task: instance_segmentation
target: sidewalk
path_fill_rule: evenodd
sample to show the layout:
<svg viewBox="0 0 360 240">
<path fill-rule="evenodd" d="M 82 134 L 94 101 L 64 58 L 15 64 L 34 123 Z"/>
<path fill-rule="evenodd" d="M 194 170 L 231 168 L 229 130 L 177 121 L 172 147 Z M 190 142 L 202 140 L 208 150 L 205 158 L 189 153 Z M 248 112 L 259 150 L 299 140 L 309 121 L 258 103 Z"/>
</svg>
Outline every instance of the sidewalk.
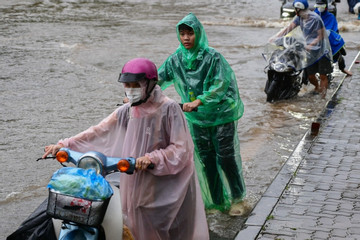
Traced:
<svg viewBox="0 0 360 240">
<path fill-rule="evenodd" d="M 360 64 L 354 64 L 356 60 L 360 61 L 360 52 L 350 68 L 354 75 L 350 78 L 343 78 L 339 87 L 335 92 L 317 121 L 321 125 L 318 133 L 308 131 L 257 204 L 246 221 L 243 228 L 236 236 L 235 240 L 270 239 L 286 240 L 294 239 L 360 239 Z"/>
</svg>

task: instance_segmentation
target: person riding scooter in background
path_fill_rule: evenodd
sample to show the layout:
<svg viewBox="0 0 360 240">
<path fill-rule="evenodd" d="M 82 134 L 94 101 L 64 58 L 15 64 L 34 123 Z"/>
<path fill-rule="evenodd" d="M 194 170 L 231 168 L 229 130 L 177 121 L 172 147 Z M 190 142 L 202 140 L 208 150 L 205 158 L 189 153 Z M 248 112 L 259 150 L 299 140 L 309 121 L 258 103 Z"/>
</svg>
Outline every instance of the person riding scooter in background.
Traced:
<svg viewBox="0 0 360 240">
<path fill-rule="evenodd" d="M 98 151 L 108 156 L 114 156 L 135 157 L 137 172 L 131 175 L 121 174 L 120 179 L 120 192 L 125 225 L 129 227 L 136 240 L 194 239 L 209 239 L 206 217 L 194 164 L 193 155 L 194 146 L 186 122 L 184 115 L 178 103 L 165 96 L 157 84 L 158 77 L 156 65 L 148 59 L 138 58 L 126 63 L 122 69 L 119 80 L 123 84 L 129 103 L 122 105 L 97 125 L 89 128 L 73 137 L 61 140 L 55 145 L 46 146 L 44 157 L 50 154 L 55 154 L 63 146 L 79 152 Z M 156 166 L 153 170 L 147 170 L 148 165 L 152 163 Z"/>
<path fill-rule="evenodd" d="M 338 26 L 338 24 L 336 18 L 333 14 L 328 11 L 328 1 L 326 0 L 316 0 L 316 3 L 314 7 L 316 8 L 314 12 L 321 16 L 328 34 L 333 56 L 333 61 L 338 63 L 339 69 L 348 76 L 352 76 L 351 72 L 345 69 L 345 61 L 343 57 L 344 56 L 346 55 L 345 47 L 345 43 L 343 39 L 339 33 Z"/>
<path fill-rule="evenodd" d="M 327 74 L 332 73 L 332 58 L 331 49 L 324 24 L 319 15 L 309 10 L 307 0 L 296 0 L 292 3 L 295 9 L 296 15 L 290 25 L 277 34 L 278 37 L 283 36 L 290 32 L 296 27 L 300 26 L 306 41 L 306 49 L 312 57 L 310 58 L 316 60 L 316 61 L 305 66 L 305 71 L 308 76 L 310 83 L 315 86 L 314 93 L 320 93 L 324 99 L 325 98 L 328 85 L 328 81 Z M 319 84 L 315 74 L 320 73 L 320 84 Z"/>
</svg>

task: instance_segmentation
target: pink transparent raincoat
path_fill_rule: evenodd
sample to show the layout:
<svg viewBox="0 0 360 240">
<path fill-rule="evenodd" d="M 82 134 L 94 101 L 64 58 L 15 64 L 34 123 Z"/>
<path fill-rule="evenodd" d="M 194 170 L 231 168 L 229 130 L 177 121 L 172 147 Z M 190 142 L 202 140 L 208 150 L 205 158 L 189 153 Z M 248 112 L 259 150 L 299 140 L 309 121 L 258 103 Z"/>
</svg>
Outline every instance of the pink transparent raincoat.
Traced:
<svg viewBox="0 0 360 240">
<path fill-rule="evenodd" d="M 85 152 L 91 150 L 101 152 L 108 156 L 121 157 L 135 157 L 148 156 L 155 165 L 154 170 L 137 171 L 133 175 L 121 174 L 120 181 L 120 191 L 125 224 L 129 227 L 135 238 L 147 240 L 166 239 L 196 240 L 209 239 L 208 228 L 203 204 L 194 166 L 193 155 L 194 146 L 184 116 L 180 107 L 176 102 L 163 95 L 159 87 L 157 85 L 146 103 L 131 107 L 129 103 L 120 107 L 98 124 L 75 136 L 58 142 L 76 151 Z"/>
</svg>

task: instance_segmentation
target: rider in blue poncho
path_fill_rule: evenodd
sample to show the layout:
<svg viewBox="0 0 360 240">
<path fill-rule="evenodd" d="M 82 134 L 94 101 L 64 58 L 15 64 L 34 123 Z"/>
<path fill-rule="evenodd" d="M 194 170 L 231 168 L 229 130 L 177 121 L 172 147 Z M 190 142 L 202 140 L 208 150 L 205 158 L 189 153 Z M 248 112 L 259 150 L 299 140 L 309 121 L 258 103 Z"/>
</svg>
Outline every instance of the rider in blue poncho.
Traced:
<svg viewBox="0 0 360 240">
<path fill-rule="evenodd" d="M 326 28 L 330 43 L 333 56 L 333 60 L 334 62 L 338 62 L 339 69 L 348 76 L 350 76 L 353 74 L 351 72 L 345 69 L 345 61 L 342 55 L 346 55 L 345 47 L 345 43 L 343 39 L 339 33 L 338 26 L 338 24 L 336 18 L 332 13 L 328 12 L 328 4 L 327 0 L 316 0 L 315 8 L 316 8 L 314 12 L 321 16 L 322 19 Z"/>
</svg>

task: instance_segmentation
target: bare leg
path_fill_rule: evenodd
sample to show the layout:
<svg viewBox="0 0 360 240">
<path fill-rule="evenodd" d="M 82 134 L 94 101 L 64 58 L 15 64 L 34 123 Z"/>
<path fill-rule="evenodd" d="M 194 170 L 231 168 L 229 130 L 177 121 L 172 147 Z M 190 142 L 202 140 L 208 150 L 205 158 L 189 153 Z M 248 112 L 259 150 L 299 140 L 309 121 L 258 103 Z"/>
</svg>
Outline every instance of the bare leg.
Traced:
<svg viewBox="0 0 360 240">
<path fill-rule="evenodd" d="M 346 74 L 347 78 L 349 76 L 352 76 L 352 72 L 349 71 L 345 69 L 342 69 L 341 71 Z"/>
<path fill-rule="evenodd" d="M 318 81 L 315 75 L 309 75 L 308 78 L 311 84 L 315 86 L 315 91 L 320 93 L 321 91 L 321 89 L 320 89 Z"/>
<path fill-rule="evenodd" d="M 352 76 L 352 73 L 349 71 L 345 69 L 345 61 L 342 55 L 340 54 L 341 50 L 345 50 L 343 49 L 341 49 L 338 53 L 334 55 L 334 57 L 335 59 L 337 55 L 337 57 L 338 65 L 340 70 L 347 75 L 346 76 L 346 77 L 351 76 Z"/>
<path fill-rule="evenodd" d="M 328 80 L 327 75 L 320 75 L 320 89 L 322 96 L 322 98 L 325 98 L 328 86 Z"/>
</svg>

